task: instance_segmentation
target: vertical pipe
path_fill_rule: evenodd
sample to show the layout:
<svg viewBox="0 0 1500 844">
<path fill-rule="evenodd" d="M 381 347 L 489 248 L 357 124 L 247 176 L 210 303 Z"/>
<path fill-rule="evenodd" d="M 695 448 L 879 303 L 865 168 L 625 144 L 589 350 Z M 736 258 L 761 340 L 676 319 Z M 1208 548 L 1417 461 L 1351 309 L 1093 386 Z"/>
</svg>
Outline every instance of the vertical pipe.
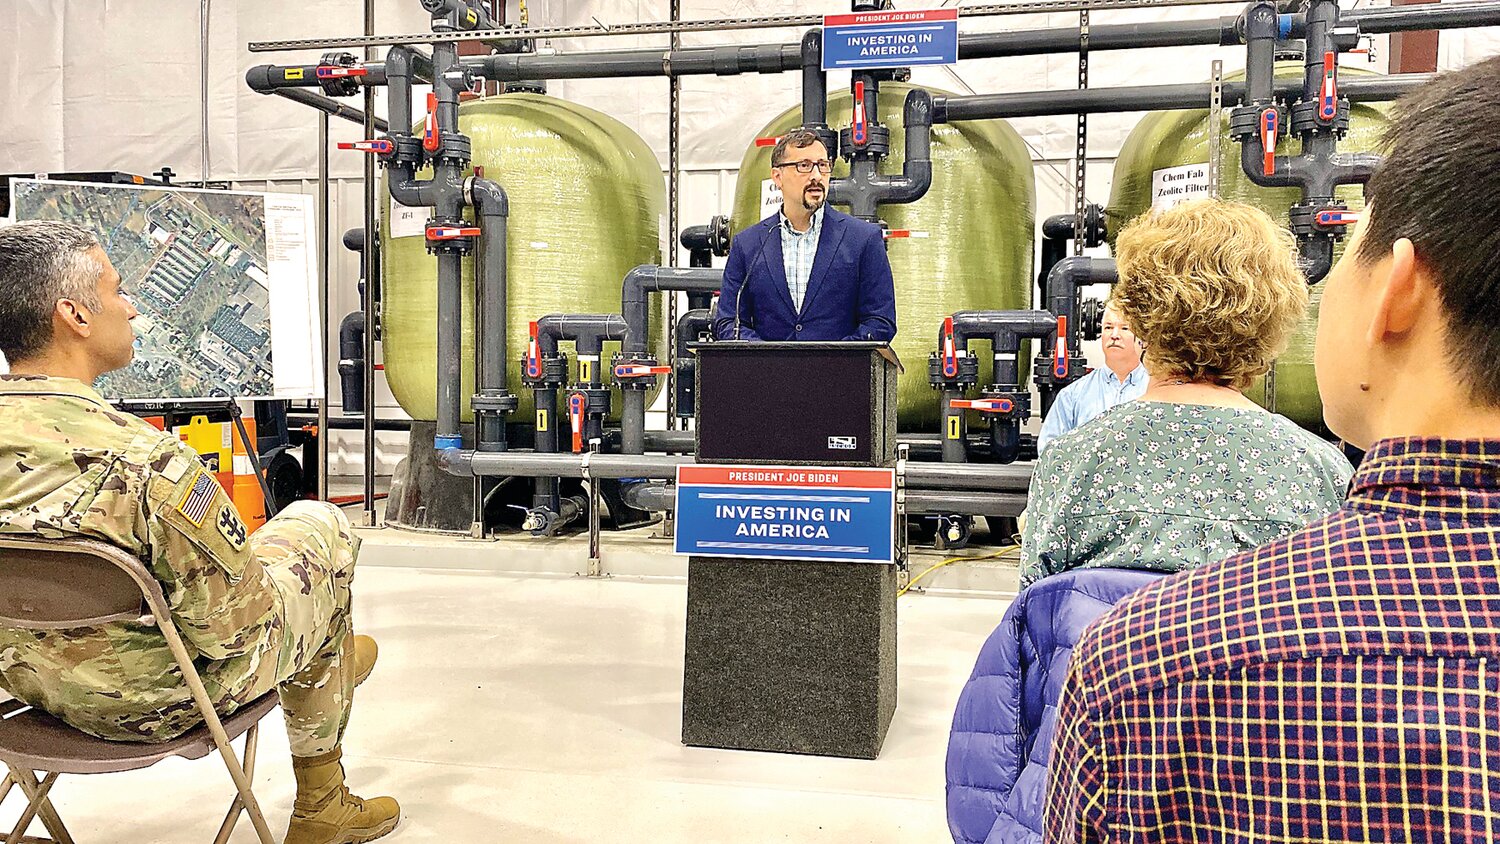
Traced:
<svg viewBox="0 0 1500 844">
<path fill-rule="evenodd" d="M 623 407 L 621 421 L 622 443 L 622 452 L 626 454 L 643 454 L 645 450 L 644 443 L 644 424 L 646 392 L 635 389 L 628 389 L 623 392 Z"/>
<path fill-rule="evenodd" d="M 363 183 L 364 224 L 367 235 L 364 246 L 364 258 L 368 273 L 365 303 L 365 403 L 363 421 L 363 499 L 364 525 L 376 525 L 375 500 L 375 483 L 376 465 L 375 408 L 377 401 L 375 386 L 375 343 L 377 320 L 373 279 L 378 279 L 382 271 L 378 252 L 379 232 L 376 208 L 376 169 L 374 157 L 367 155 L 364 162 Z M 364 89 L 365 138 L 375 138 L 375 89 L 367 85 Z M 375 35 L 375 0 L 364 0 L 364 30 L 366 35 Z M 372 63 L 377 57 L 375 48 L 366 48 L 365 60 Z"/>
<path fill-rule="evenodd" d="M 321 326 L 320 335 L 320 363 L 323 375 L 323 390 L 318 409 L 317 464 L 318 500 L 328 500 L 328 445 L 329 441 L 328 412 L 330 393 L 328 363 L 329 355 L 329 323 L 331 306 L 329 231 L 330 227 L 329 132 L 330 116 L 325 112 L 319 112 L 318 135 L 318 180 L 317 253 Z"/>
<path fill-rule="evenodd" d="M 960 409 L 954 409 L 950 403 L 955 399 L 963 398 L 962 390 L 942 390 L 942 414 L 940 436 L 942 440 L 942 462 L 967 462 L 967 435 L 965 426 L 964 411 Z M 957 426 L 957 437 L 950 436 L 953 424 Z M 956 418 L 957 422 L 949 421 Z"/>
<path fill-rule="evenodd" d="M 805 33 L 802 42 L 802 125 L 819 125 L 827 123 L 827 83 L 826 74 L 821 68 L 822 54 L 822 30 L 815 27 Z"/>
<path fill-rule="evenodd" d="M 457 447 L 461 441 L 460 420 L 461 400 L 460 396 L 462 340 L 461 311 L 462 304 L 461 255 L 445 253 L 437 255 L 437 333 L 436 438 L 441 447 Z"/>
</svg>

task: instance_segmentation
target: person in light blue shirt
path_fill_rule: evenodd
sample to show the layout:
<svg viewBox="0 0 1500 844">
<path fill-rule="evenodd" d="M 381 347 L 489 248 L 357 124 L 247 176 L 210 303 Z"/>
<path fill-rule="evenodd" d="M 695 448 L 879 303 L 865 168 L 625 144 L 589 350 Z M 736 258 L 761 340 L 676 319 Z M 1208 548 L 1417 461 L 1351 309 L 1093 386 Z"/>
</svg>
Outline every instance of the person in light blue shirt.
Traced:
<svg viewBox="0 0 1500 844">
<path fill-rule="evenodd" d="M 1112 305 L 1105 308 L 1101 332 L 1101 342 L 1106 364 L 1065 388 L 1059 393 L 1045 419 L 1037 440 L 1038 454 L 1042 452 L 1052 440 L 1088 422 L 1113 407 L 1140 397 L 1147 389 L 1149 377 L 1141 362 L 1143 347 L 1129 326 Z"/>
</svg>

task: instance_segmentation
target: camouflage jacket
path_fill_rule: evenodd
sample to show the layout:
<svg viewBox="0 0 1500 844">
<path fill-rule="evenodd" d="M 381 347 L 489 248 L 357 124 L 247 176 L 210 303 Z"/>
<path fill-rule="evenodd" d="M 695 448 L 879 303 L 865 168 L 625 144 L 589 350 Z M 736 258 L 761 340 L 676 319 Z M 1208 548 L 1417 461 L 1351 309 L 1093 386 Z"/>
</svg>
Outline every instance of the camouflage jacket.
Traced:
<svg viewBox="0 0 1500 844">
<path fill-rule="evenodd" d="M 281 598 L 249 551 L 245 528 L 226 494 L 187 444 L 131 415 L 117 412 L 88 386 L 74 379 L 0 375 L 0 532 L 102 540 L 138 555 L 158 579 L 211 698 L 217 703 L 242 702 L 255 681 L 277 670 Z M 0 686 L 20 700 L 63 717 L 75 726 L 102 737 L 124 740 L 165 740 L 200 720 L 165 641 L 157 628 L 134 621 L 63 631 L 0 630 Z"/>
</svg>

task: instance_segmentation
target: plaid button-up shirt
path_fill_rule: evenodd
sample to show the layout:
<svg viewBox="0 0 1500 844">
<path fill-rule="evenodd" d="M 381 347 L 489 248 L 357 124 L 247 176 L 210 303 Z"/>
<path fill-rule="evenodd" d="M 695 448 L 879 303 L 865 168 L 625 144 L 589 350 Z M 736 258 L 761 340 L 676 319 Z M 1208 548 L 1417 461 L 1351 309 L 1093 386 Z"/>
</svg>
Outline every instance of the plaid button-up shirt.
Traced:
<svg viewBox="0 0 1500 844">
<path fill-rule="evenodd" d="M 1133 842 L 1393 842 L 1500 841 L 1500 442 L 1403 439 L 1380 442 L 1367 456 L 1341 511 L 1260 549 L 1164 579 L 1129 597 L 1094 625 L 1074 653 L 1059 715 L 1046 817 L 1046 841 Z"/>
<path fill-rule="evenodd" d="M 790 294 L 797 312 L 801 312 L 819 242 L 825 207 L 821 205 L 812 213 L 809 231 L 798 233 L 784 211 L 780 212 L 781 240 L 785 273 Z"/>
</svg>

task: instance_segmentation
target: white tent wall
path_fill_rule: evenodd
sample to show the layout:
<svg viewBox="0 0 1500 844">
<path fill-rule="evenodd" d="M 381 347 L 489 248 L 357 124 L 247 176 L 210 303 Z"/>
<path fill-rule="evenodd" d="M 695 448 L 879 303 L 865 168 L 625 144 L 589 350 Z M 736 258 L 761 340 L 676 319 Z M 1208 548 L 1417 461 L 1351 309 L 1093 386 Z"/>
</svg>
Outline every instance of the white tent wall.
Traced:
<svg viewBox="0 0 1500 844">
<path fill-rule="evenodd" d="M 201 16 L 206 9 L 209 23 L 207 82 L 209 176 L 247 189 L 316 192 L 318 113 L 287 101 L 250 92 L 242 78 L 250 65 L 317 61 L 318 52 L 251 54 L 247 42 L 362 33 L 364 0 L 6 0 L 0 4 L 0 114 L 6 142 L 0 149 L 0 173 L 117 170 L 146 174 L 168 164 L 186 181 L 202 175 Z M 687 77 L 682 80 L 681 223 L 689 226 L 730 210 L 738 165 L 756 130 L 799 99 L 800 85 L 795 72 L 771 76 Z M 1076 84 L 1076 54 L 969 61 L 954 68 L 918 68 L 913 81 L 959 94 L 1074 88 Z M 1243 65 L 1243 49 L 1202 47 L 1100 52 L 1091 56 L 1091 84 L 1096 87 L 1205 80 L 1216 57 L 1229 73 Z M 667 164 L 668 81 L 651 79 L 553 81 L 549 92 L 605 111 L 635 129 Z M 336 373 L 338 323 L 357 304 L 358 259 L 338 244 L 344 230 L 362 224 L 361 154 L 332 151 L 330 373 Z M 1014 120 L 1036 161 L 1038 219 L 1069 210 L 1074 119 L 1070 116 Z M 530 0 L 532 26 L 604 24 L 667 19 L 667 0 Z M 1140 114 L 1094 116 L 1089 123 L 1088 197 L 1101 203 L 1108 197 L 1113 158 Z M 684 19 L 847 11 L 847 3 L 822 0 L 793 7 L 776 0 L 682 0 Z M 1500 30 L 1459 30 L 1440 35 L 1440 67 L 1458 67 L 1500 52 Z M 1237 13 L 1234 3 L 1209 6 L 1095 12 L 1092 24 L 1213 17 Z M 416 0 L 375 0 L 377 33 L 424 33 L 429 22 Z M 1077 25 L 1076 13 L 964 20 L 962 31 L 991 31 Z M 736 43 L 788 43 L 801 36 L 795 29 L 683 34 L 684 46 Z M 562 52 L 668 46 L 667 36 L 560 39 L 540 46 Z M 333 472 L 359 472 L 358 436 L 340 435 L 332 448 Z M 385 472 L 403 447 L 402 437 L 381 434 L 380 464 Z M 1378 37 L 1373 64 L 1363 56 L 1346 56 L 1349 63 L 1385 71 L 1386 38 Z M 333 119 L 333 141 L 360 138 L 359 126 Z M 377 398 L 383 413 L 400 413 L 383 384 Z M 829 89 L 847 85 L 847 73 L 833 73 Z M 338 402 L 336 374 L 329 387 Z"/>
</svg>

